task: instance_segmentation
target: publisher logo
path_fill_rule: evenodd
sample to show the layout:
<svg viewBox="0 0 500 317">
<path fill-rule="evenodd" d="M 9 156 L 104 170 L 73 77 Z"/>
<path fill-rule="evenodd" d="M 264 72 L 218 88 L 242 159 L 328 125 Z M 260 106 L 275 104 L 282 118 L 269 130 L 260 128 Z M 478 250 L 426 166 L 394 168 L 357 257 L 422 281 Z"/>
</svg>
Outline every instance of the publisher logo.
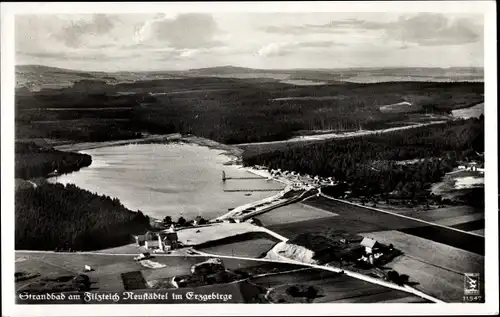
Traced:
<svg viewBox="0 0 500 317">
<path fill-rule="evenodd" d="M 480 295 L 480 274 L 478 273 L 465 273 L 464 276 L 464 295 Z"/>
</svg>

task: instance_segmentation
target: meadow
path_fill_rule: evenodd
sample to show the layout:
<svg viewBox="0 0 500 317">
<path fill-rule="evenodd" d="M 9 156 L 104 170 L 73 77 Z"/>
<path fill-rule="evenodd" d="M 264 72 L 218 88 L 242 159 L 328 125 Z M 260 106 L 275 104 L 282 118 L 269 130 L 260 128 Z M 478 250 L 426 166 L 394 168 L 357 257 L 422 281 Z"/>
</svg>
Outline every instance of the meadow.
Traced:
<svg viewBox="0 0 500 317">
<path fill-rule="evenodd" d="M 464 275 L 451 271 L 446 270 L 410 257 L 403 256 L 387 266 L 402 274 L 406 274 L 410 276 L 410 279 L 419 284 L 412 286 L 415 288 L 425 293 L 449 303 L 463 303 L 464 287 Z"/>
<path fill-rule="evenodd" d="M 334 214 L 323 210 L 300 203 L 295 203 L 293 204 L 284 206 L 270 211 L 257 216 L 256 218 L 261 221 L 263 226 L 269 226 L 289 223 L 309 220 L 326 218 L 334 216 Z"/>
<path fill-rule="evenodd" d="M 211 254 L 217 255 L 236 256 L 240 257 L 261 258 L 280 240 L 264 232 L 250 232 L 204 243 L 196 246 L 197 250 Z"/>
<path fill-rule="evenodd" d="M 175 276 L 191 274 L 191 266 L 209 259 L 209 257 L 197 256 L 155 256 L 152 261 L 166 265 L 165 267 L 156 269 L 146 268 L 132 258 L 137 254 L 123 255 L 118 255 L 67 253 L 53 252 L 55 253 L 23 252 L 16 254 L 16 262 L 15 271 L 27 274 L 40 274 L 35 278 L 16 282 L 16 289 L 43 278 L 67 275 L 85 274 L 89 276 L 93 289 L 101 291 L 124 291 L 124 286 L 121 274 L 131 272 L 140 272 L 146 281 L 162 278 L 171 278 Z M 221 260 L 226 268 L 247 276 L 257 274 L 274 273 L 302 268 L 301 266 L 284 263 L 271 263 L 259 261 L 229 259 L 225 258 Z M 84 273 L 84 265 L 89 265 L 94 271 Z"/>
<path fill-rule="evenodd" d="M 406 234 L 398 231 L 369 232 L 367 235 L 385 244 L 393 243 L 394 247 L 402 251 L 406 254 L 412 257 L 441 268 L 461 274 L 467 272 L 473 272 L 484 273 L 484 256 L 483 256 L 447 245 L 411 235 Z"/>
<path fill-rule="evenodd" d="M 213 224 L 182 229 L 177 232 L 178 233 L 179 241 L 185 246 L 195 246 L 223 239 L 229 239 L 234 236 L 240 235 L 253 232 L 261 231 L 260 227 L 244 222 L 242 223 L 233 223 Z"/>
<path fill-rule="evenodd" d="M 302 271 L 255 278 L 250 282 L 272 289 L 270 296 L 271 300 L 278 301 L 280 297 L 279 294 L 283 294 L 288 287 L 295 285 L 315 286 L 319 291 L 319 295 L 311 302 L 316 303 L 334 303 L 338 302 L 361 303 L 371 303 L 387 301 L 405 298 L 405 301 L 424 301 L 419 298 L 407 293 L 393 290 L 379 285 L 373 284 L 341 274 L 313 269 Z"/>
</svg>

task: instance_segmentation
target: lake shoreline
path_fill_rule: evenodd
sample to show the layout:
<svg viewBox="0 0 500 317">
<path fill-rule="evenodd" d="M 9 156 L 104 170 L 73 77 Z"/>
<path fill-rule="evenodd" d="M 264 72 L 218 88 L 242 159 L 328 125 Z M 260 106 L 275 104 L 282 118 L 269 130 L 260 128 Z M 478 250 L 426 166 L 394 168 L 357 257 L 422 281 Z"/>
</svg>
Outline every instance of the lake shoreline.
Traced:
<svg viewBox="0 0 500 317">
<path fill-rule="evenodd" d="M 75 152 L 106 147 L 119 146 L 123 146 L 133 144 L 165 144 L 175 142 L 182 142 L 206 147 L 212 149 L 224 151 L 221 154 L 230 158 L 230 162 L 226 163 L 231 165 L 241 163 L 241 158 L 244 150 L 236 146 L 223 144 L 216 141 L 196 136 L 184 136 L 178 133 L 173 134 L 159 135 L 150 135 L 142 138 L 125 140 L 94 142 L 82 142 L 68 143 L 54 146 L 54 149 L 69 152 Z"/>
<path fill-rule="evenodd" d="M 48 182 L 72 183 L 84 189 L 118 198 L 129 210 L 140 210 L 151 218 L 152 222 L 159 221 L 168 214 L 175 218 L 179 216 L 173 209 L 176 205 L 187 220 L 199 215 L 213 218 L 225 214 L 227 210 L 253 201 L 257 201 L 272 195 L 259 190 L 283 186 L 272 182 L 251 179 L 256 173 L 264 179 L 261 172 L 266 172 L 243 166 L 241 160 L 243 150 L 234 146 L 222 144 L 215 141 L 195 136 L 164 135 L 135 142 L 135 140 L 109 143 L 76 144 L 72 145 L 72 150 L 79 150 L 93 156 L 93 164 L 80 172 L 88 176 L 75 173 L 60 175 L 56 178 L 51 178 Z M 144 174 L 144 179 L 137 182 L 131 179 L 131 186 L 119 180 L 120 176 L 114 181 L 116 175 L 126 175 L 121 173 L 139 176 Z M 147 167 L 138 159 L 138 155 L 144 155 L 146 159 L 160 156 L 154 160 L 160 164 L 154 169 Z M 196 161 L 197 166 L 190 167 L 185 171 L 174 168 L 186 160 L 190 162 Z M 220 182 L 220 175 L 224 171 L 233 179 L 228 182 Z M 173 203 L 165 205 L 163 212 L 158 204 L 162 199 Z M 148 181 L 156 178 L 160 180 L 158 189 Z M 202 175 L 210 175 L 210 177 L 197 180 L 200 166 Z M 219 197 L 218 202 L 214 204 L 207 203 L 211 198 Z M 107 179 L 103 182 L 97 180 L 98 174 L 104 175 L 99 178 Z M 175 176 L 166 174 L 169 169 L 171 174 L 176 170 Z M 108 179 L 106 176 L 110 169 L 113 170 Z M 90 182 L 82 179 L 90 176 Z M 168 150 L 168 145 L 173 146 L 173 150 Z M 207 186 L 212 187 L 211 183 L 215 186 L 207 191 Z M 130 191 L 132 187 L 139 191 Z M 68 144 L 65 149 L 71 150 Z M 246 190 L 253 193 L 242 193 Z M 208 169 L 213 171 L 206 174 Z M 129 166 L 139 166 L 134 168 Z"/>
</svg>

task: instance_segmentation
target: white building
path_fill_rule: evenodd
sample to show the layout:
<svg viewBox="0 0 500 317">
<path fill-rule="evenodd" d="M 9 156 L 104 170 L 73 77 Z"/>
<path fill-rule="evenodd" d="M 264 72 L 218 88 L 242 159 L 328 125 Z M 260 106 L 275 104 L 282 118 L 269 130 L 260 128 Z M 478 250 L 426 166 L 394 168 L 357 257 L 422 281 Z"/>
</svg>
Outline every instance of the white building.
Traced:
<svg viewBox="0 0 500 317">
<path fill-rule="evenodd" d="M 365 237 L 361 242 L 361 247 L 362 245 L 365 249 L 365 252 L 368 254 L 372 254 L 378 248 L 377 241 L 374 239 Z"/>
</svg>

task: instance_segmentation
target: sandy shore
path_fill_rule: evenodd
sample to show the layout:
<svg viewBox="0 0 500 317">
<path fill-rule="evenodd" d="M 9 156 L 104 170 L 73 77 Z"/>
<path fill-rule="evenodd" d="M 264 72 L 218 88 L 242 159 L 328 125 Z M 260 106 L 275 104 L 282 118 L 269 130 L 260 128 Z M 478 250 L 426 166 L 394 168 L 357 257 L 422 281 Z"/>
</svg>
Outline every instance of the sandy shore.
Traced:
<svg viewBox="0 0 500 317">
<path fill-rule="evenodd" d="M 243 151 L 242 149 L 235 146 L 223 144 L 216 141 L 200 137 L 194 136 L 187 136 L 180 139 L 183 142 L 195 144 L 213 149 L 225 151 L 221 154 L 230 158 L 229 162 L 225 163 L 225 165 L 236 165 L 241 164 L 241 159 Z"/>
<path fill-rule="evenodd" d="M 90 142 L 72 143 L 55 146 L 53 147 L 57 150 L 64 151 L 70 151 L 75 152 L 79 151 L 92 149 L 105 147 L 126 145 L 131 144 L 136 144 L 159 143 L 176 140 L 180 140 L 182 136 L 176 132 L 175 134 L 159 135 L 150 135 L 142 138 L 122 140 L 112 141 L 94 142 Z"/>
</svg>

